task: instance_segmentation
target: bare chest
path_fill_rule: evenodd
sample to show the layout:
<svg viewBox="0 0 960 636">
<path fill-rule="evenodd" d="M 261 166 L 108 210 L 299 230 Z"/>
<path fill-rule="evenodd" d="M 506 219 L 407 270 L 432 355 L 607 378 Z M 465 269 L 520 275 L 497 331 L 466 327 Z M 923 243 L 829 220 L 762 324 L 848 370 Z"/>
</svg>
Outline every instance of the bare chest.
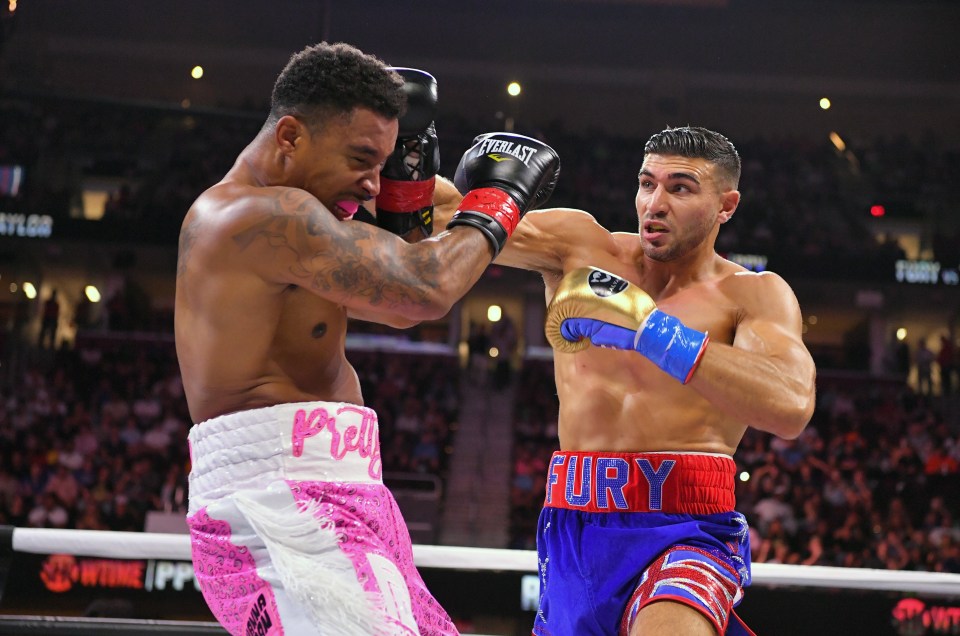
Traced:
<svg viewBox="0 0 960 636">
<path fill-rule="evenodd" d="M 314 358 L 325 353 L 329 355 L 342 354 L 347 322 L 346 309 L 299 288 L 291 288 L 285 293 L 280 310 L 274 343 L 274 352 L 299 357 Z"/>
</svg>

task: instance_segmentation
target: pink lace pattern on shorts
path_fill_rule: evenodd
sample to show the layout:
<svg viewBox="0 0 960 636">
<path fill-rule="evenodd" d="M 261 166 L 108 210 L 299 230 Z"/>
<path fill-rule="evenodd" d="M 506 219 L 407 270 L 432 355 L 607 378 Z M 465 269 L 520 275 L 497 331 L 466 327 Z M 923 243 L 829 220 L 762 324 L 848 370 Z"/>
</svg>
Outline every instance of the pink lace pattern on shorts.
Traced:
<svg viewBox="0 0 960 636">
<path fill-rule="evenodd" d="M 247 547 L 237 546 L 231 542 L 231 529 L 229 523 L 211 518 L 203 508 L 188 519 L 191 532 L 191 547 L 196 577 L 208 606 L 221 624 L 231 635 L 256 636 L 282 636 L 283 632 L 274 595 L 268 583 L 257 574 L 255 562 Z"/>
<path fill-rule="evenodd" d="M 423 636 L 442 636 L 459 634 L 448 615 L 427 589 L 414 565 L 410 538 L 396 502 L 385 486 L 344 483 L 301 481 L 288 481 L 292 491 L 298 502 L 319 502 L 318 518 L 331 520 L 334 525 L 341 550 L 350 558 L 365 591 L 378 591 L 376 582 L 365 554 L 373 553 L 389 559 L 397 566 L 409 589 L 414 617 Z"/>
</svg>

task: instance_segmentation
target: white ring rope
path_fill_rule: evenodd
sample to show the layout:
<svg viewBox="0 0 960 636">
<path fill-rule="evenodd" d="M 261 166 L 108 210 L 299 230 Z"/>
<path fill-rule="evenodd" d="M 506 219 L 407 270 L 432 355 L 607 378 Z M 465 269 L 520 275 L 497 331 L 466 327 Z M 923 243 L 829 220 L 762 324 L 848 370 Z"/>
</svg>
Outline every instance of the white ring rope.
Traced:
<svg viewBox="0 0 960 636">
<path fill-rule="evenodd" d="M 189 535 L 110 531 L 13 528 L 13 551 L 43 554 L 69 554 L 81 556 L 122 559 L 142 559 L 191 560 Z M 753 584 L 764 586 L 801 586 L 903 592 L 942 596 L 960 596 L 960 574 L 835 567 L 757 563 L 752 566 Z M 414 559 L 417 567 L 470 570 L 537 572 L 537 556 L 535 551 L 426 545 L 413 545 Z"/>
</svg>

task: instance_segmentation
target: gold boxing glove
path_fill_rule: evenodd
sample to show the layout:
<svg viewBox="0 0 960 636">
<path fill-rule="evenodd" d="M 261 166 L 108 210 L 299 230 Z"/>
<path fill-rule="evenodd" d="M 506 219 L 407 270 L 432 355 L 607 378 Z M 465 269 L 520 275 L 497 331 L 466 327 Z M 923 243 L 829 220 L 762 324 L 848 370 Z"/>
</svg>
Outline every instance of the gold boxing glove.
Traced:
<svg viewBox="0 0 960 636">
<path fill-rule="evenodd" d="M 645 356 L 666 372 L 684 383 L 688 382 L 699 363 L 709 339 L 707 334 L 687 327 L 678 319 L 657 309 L 654 301 L 645 291 L 610 273 L 591 266 L 572 271 L 565 275 L 547 309 L 545 332 L 548 341 L 555 350 L 562 353 L 575 353 L 591 345 L 624 350 L 634 350 Z"/>
<path fill-rule="evenodd" d="M 592 267 L 584 267 L 572 271 L 563 277 L 547 309 L 545 332 L 548 341 L 555 350 L 570 354 L 591 345 L 585 334 L 574 342 L 563 336 L 562 327 L 567 318 L 589 318 L 629 330 L 632 338 L 650 313 L 656 306 L 652 298 L 639 288 L 625 280 L 603 270 Z"/>
</svg>

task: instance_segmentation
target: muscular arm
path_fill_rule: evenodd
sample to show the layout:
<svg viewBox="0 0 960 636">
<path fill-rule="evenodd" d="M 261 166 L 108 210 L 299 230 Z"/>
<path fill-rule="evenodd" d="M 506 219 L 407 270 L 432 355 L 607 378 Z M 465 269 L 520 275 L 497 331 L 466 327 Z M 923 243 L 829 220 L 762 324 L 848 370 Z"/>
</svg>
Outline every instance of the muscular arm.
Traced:
<svg viewBox="0 0 960 636">
<path fill-rule="evenodd" d="M 340 222 L 313 197 L 302 190 L 287 188 L 267 188 L 263 194 L 243 201 L 244 212 L 235 216 L 228 229 L 230 241 L 237 248 L 239 257 L 268 282 L 297 285 L 345 307 L 355 316 L 397 326 L 409 326 L 412 322 L 441 318 L 464 293 L 472 287 L 489 264 L 492 254 L 489 243 L 481 233 L 471 228 L 457 228 L 410 245 L 396 236 L 365 223 Z"/>
<path fill-rule="evenodd" d="M 496 259 L 496 264 L 558 275 L 563 274 L 565 261 L 578 245 L 577 235 L 586 241 L 600 233 L 609 236 L 608 232 L 599 226 L 589 214 L 581 210 L 563 209 L 547 209 L 528 212 L 518 226 L 513 235 Z"/>
<path fill-rule="evenodd" d="M 815 406 L 815 365 L 802 340 L 800 308 L 792 291 L 781 278 L 773 274 L 757 274 L 742 273 L 731 278 L 732 294 L 742 304 L 743 313 L 737 327 L 732 345 L 711 341 L 689 385 L 722 412 L 753 427 L 789 439 L 797 437 L 809 422 Z"/>
<path fill-rule="evenodd" d="M 612 234 L 597 223 L 589 213 L 581 210 L 562 208 L 529 211 L 521 221 L 508 242 L 494 261 L 498 265 L 534 271 L 547 275 L 561 276 L 570 267 L 588 262 L 598 254 L 615 254 L 618 249 Z"/>
<path fill-rule="evenodd" d="M 596 250 L 611 252 L 615 250 L 611 234 L 596 222 L 592 215 L 582 210 L 561 208 L 528 211 L 494 262 L 499 265 L 559 275 L 564 271 L 564 262 L 578 249 L 583 249 L 586 254 Z M 452 182 L 438 177 L 435 192 L 435 227 L 446 227 L 462 197 Z"/>
<path fill-rule="evenodd" d="M 617 250 L 610 232 L 598 223 L 589 212 L 567 208 L 549 208 L 542 210 L 532 210 L 526 213 L 494 262 L 499 265 L 549 274 L 562 275 L 568 260 L 581 251 L 584 255 L 584 264 L 590 260 L 588 255 L 597 251 L 612 253 Z M 434 222 L 437 227 L 446 227 L 463 197 L 449 180 L 438 178 L 434 198 Z"/>
</svg>

